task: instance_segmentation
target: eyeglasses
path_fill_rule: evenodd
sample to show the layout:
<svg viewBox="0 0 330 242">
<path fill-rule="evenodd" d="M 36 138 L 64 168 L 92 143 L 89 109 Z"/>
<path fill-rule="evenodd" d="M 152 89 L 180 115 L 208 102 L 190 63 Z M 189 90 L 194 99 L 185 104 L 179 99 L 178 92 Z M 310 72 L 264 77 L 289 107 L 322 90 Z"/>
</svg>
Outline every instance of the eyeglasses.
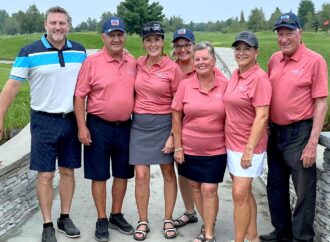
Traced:
<svg viewBox="0 0 330 242">
<path fill-rule="evenodd" d="M 239 47 L 234 47 L 235 54 L 236 53 L 241 53 L 246 54 L 250 52 L 253 48 L 254 47 L 241 47 L 243 48 Z"/>
<path fill-rule="evenodd" d="M 275 21 L 275 27 L 282 24 L 287 24 L 297 26 L 299 26 L 298 22 L 289 18 L 281 18 L 283 19 L 279 19 Z"/>
<path fill-rule="evenodd" d="M 192 43 L 186 43 L 188 44 L 178 45 L 180 44 L 175 44 L 174 47 L 176 50 L 181 50 L 182 48 L 187 49 L 189 49 L 192 45 Z"/>
</svg>

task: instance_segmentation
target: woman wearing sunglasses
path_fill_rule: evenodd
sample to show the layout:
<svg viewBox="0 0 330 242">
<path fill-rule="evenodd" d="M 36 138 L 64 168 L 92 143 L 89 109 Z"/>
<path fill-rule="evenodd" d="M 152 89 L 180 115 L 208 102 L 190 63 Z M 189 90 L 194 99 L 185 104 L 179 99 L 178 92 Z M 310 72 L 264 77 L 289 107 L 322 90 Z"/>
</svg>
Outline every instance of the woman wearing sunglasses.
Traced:
<svg viewBox="0 0 330 242">
<path fill-rule="evenodd" d="M 144 240 L 149 232 L 148 215 L 148 207 L 150 191 L 150 165 L 160 165 L 161 170 L 164 180 L 165 213 L 164 220 L 163 231 L 165 239 L 174 239 L 177 235 L 173 222 L 172 215 L 176 199 L 177 191 L 176 175 L 174 170 L 172 126 L 171 103 L 179 84 L 184 77 L 180 67 L 167 56 L 163 54 L 164 40 L 164 31 L 160 23 L 153 21 L 143 25 L 141 32 L 143 47 L 148 54 L 139 58 L 137 62 L 137 74 L 135 84 L 135 101 L 134 112 L 132 121 L 130 147 L 130 164 L 135 165 L 135 194 L 139 217 L 138 225 L 134 233 L 134 239 L 139 240 Z"/>
</svg>

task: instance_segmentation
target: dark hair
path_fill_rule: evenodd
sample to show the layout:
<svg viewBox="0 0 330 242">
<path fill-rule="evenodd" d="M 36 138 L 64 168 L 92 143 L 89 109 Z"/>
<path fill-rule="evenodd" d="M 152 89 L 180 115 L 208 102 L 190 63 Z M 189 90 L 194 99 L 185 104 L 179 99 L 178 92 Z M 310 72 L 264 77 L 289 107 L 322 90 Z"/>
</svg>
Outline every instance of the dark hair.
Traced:
<svg viewBox="0 0 330 242">
<path fill-rule="evenodd" d="M 46 11 L 45 16 L 46 21 L 50 13 L 61 13 L 67 16 L 66 17 L 66 18 L 70 26 L 71 24 L 71 18 L 68 12 L 63 8 L 58 6 L 55 6 L 50 8 Z"/>
</svg>

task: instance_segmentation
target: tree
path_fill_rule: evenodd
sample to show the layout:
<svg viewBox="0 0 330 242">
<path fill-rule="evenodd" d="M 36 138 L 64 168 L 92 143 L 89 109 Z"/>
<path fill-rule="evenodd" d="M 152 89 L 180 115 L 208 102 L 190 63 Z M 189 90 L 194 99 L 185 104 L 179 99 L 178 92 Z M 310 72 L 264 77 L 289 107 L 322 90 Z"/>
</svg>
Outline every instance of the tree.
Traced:
<svg viewBox="0 0 330 242">
<path fill-rule="evenodd" d="M 157 21 L 162 22 L 165 17 L 162 12 L 163 8 L 158 2 L 154 2 L 149 5 L 149 0 L 126 0 L 122 2 L 117 6 L 117 15 L 125 21 L 126 25 L 126 31 L 130 34 L 135 33 L 140 34 L 141 28 L 144 23 L 151 21 Z"/>
<path fill-rule="evenodd" d="M 259 8 L 254 8 L 256 9 L 251 10 L 251 14 L 249 16 L 248 22 L 247 24 L 249 29 L 255 32 L 259 31 L 264 30 L 265 24 L 265 16 L 263 11 L 262 8 L 258 9 Z"/>
<path fill-rule="evenodd" d="M 6 20 L 9 16 L 7 12 L 4 10 L 0 10 L 0 33 L 4 33 L 3 28 Z"/>
<path fill-rule="evenodd" d="M 271 31 L 274 27 L 275 22 L 278 17 L 282 15 L 282 13 L 278 7 L 276 7 L 275 11 L 272 13 L 268 22 L 268 29 L 271 29 Z"/>
<path fill-rule="evenodd" d="M 326 31 L 328 28 L 327 26 L 323 26 L 324 21 L 329 20 L 330 22 L 330 3 L 324 3 L 321 8 L 321 11 L 318 12 L 318 18 L 320 25 L 321 23 L 322 29 Z"/>
<path fill-rule="evenodd" d="M 183 19 L 180 17 L 173 16 L 168 19 L 166 17 L 163 21 L 163 25 L 166 32 L 173 32 L 177 29 L 180 28 L 185 27 Z"/>
<path fill-rule="evenodd" d="M 312 18 L 314 17 L 315 13 L 315 8 L 314 3 L 310 0 L 302 0 L 299 5 L 298 10 L 298 16 L 301 22 L 301 27 L 304 28 L 306 23 L 308 23 L 308 18 L 307 20 L 308 13 L 312 13 L 308 15 L 310 16 L 308 17 L 312 16 Z"/>
<path fill-rule="evenodd" d="M 241 10 L 240 17 L 240 21 L 238 21 L 242 24 L 245 24 L 245 19 L 243 10 Z"/>
<path fill-rule="evenodd" d="M 112 16 L 115 16 L 115 14 L 112 14 L 112 13 L 108 11 L 109 12 L 106 12 L 102 13 L 101 17 L 100 18 L 100 22 L 99 20 L 97 30 L 100 34 L 102 32 L 103 24 L 106 20 Z"/>
<path fill-rule="evenodd" d="M 41 32 L 44 30 L 44 18 L 43 14 L 40 13 L 35 4 L 34 4 L 30 6 L 29 7 L 26 12 L 26 19 L 27 23 L 26 24 L 27 26 L 26 33 L 30 33 Z"/>
<path fill-rule="evenodd" d="M 7 17 L 5 21 L 3 27 L 3 32 L 4 34 L 13 35 L 18 33 L 19 32 L 18 27 L 17 20 L 12 17 Z"/>
</svg>

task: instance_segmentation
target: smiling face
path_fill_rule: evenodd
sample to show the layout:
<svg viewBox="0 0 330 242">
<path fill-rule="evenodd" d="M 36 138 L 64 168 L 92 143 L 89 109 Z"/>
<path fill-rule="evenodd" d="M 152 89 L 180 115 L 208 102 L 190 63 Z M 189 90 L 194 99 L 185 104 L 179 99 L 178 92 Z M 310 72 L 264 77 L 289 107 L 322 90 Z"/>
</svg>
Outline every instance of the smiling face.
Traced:
<svg viewBox="0 0 330 242">
<path fill-rule="evenodd" d="M 288 28 L 284 27 L 281 27 L 277 29 L 277 34 L 278 44 L 280 49 L 283 53 L 285 56 L 290 57 L 297 51 L 301 44 L 301 38 L 302 30 L 298 29 L 292 30 Z"/>
<path fill-rule="evenodd" d="M 150 57 L 157 57 L 162 55 L 163 53 L 164 40 L 163 39 L 161 35 L 153 34 L 146 36 L 143 40 L 143 44 L 144 48 L 147 52 Z"/>
<path fill-rule="evenodd" d="M 102 35 L 102 39 L 105 47 L 108 51 L 111 56 L 121 55 L 123 49 L 125 44 L 125 36 L 126 36 L 124 32 L 117 30 L 116 30 L 107 34 L 103 33 Z"/>
<path fill-rule="evenodd" d="M 250 67 L 254 66 L 256 62 L 256 58 L 258 54 L 258 49 L 255 48 L 250 46 L 244 42 L 242 41 L 241 41 L 234 47 L 234 51 L 235 59 L 241 72 L 242 72 L 249 69 Z"/>
<path fill-rule="evenodd" d="M 197 74 L 200 75 L 212 73 L 216 62 L 215 58 L 210 54 L 207 48 L 203 49 L 194 51 L 193 58 L 194 64 L 194 68 Z"/>
<path fill-rule="evenodd" d="M 48 41 L 56 47 L 60 47 L 64 46 L 66 38 L 66 37 L 70 28 L 69 23 L 67 19 L 67 16 L 63 13 L 49 13 L 44 23 L 44 26 L 47 33 L 47 37 Z"/>
<path fill-rule="evenodd" d="M 174 53 L 178 60 L 182 62 L 187 62 L 191 60 L 193 56 L 193 44 L 188 40 L 184 38 L 178 38 L 174 43 Z"/>
</svg>

